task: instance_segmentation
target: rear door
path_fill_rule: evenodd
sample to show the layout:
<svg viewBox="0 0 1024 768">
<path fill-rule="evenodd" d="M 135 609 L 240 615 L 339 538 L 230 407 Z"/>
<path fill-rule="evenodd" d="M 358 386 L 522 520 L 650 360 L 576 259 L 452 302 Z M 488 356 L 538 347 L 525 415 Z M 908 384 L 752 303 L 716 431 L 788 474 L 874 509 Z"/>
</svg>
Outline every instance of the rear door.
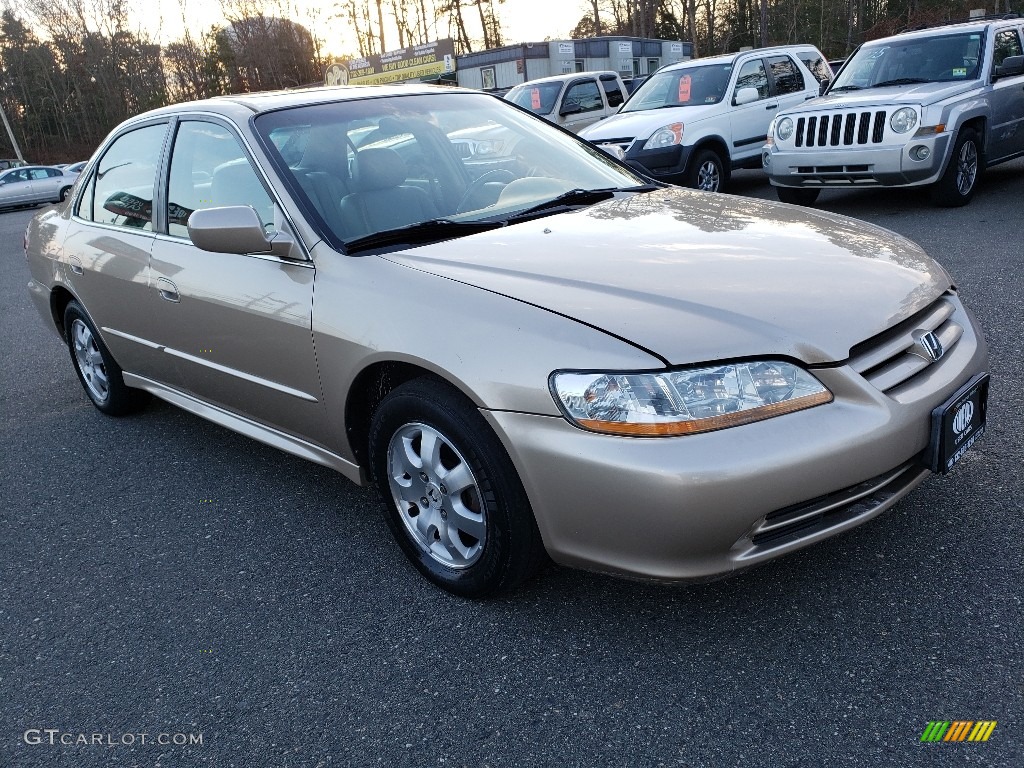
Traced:
<svg viewBox="0 0 1024 768">
<path fill-rule="evenodd" d="M 75 203 L 61 257 L 68 285 L 89 313 L 119 365 L 128 372 L 140 373 L 151 370 L 159 354 L 152 341 L 151 319 L 145 308 L 148 295 L 148 264 L 154 236 L 152 215 L 155 183 L 168 125 L 168 120 L 160 120 L 127 129 L 113 140 L 93 168 Z"/>
<path fill-rule="evenodd" d="M 55 202 L 59 199 L 63 176 L 59 170 L 47 168 L 33 168 L 30 172 L 33 200 L 37 202 Z"/>
</svg>

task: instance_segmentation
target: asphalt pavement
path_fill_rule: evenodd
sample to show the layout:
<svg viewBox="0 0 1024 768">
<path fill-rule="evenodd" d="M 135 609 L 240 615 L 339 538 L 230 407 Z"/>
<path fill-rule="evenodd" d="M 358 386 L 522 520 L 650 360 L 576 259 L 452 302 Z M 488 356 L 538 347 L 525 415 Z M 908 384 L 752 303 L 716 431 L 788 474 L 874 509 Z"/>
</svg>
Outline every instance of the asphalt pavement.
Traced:
<svg viewBox="0 0 1024 768">
<path fill-rule="evenodd" d="M 33 211 L 0 213 L 0 754 L 0 766 L 318 768 L 325 766 L 851 766 L 1024 766 L 1024 640 L 1021 623 L 1024 462 L 1024 222 L 1024 160 L 991 170 L 973 204 L 960 210 L 937 209 L 918 191 L 825 192 L 818 206 L 888 227 L 921 243 L 949 269 L 989 338 L 992 379 L 988 434 L 948 477 L 934 477 L 885 515 L 847 534 L 730 579 L 704 585 L 667 588 L 552 567 L 513 594 L 486 603 L 456 599 L 430 586 L 407 565 L 379 515 L 379 498 L 331 471 L 289 456 L 157 401 L 141 414 L 120 420 L 103 416 L 89 404 L 73 372 L 67 351 L 30 306 L 21 234 Z M 921 734 L 934 721 L 997 721 L 988 742 L 921 743 Z M 761 173 L 737 173 L 732 190 L 747 196 L 775 197 Z"/>
</svg>

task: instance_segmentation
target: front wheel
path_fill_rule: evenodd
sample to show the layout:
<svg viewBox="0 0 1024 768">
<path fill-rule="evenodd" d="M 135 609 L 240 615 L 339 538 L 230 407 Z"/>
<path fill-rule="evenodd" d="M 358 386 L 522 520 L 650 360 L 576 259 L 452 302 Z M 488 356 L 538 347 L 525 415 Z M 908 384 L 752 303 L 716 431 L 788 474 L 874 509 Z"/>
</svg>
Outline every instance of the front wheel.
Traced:
<svg viewBox="0 0 1024 768">
<path fill-rule="evenodd" d="M 727 180 L 725 166 L 720 156 L 714 151 L 705 149 L 698 151 L 691 161 L 688 176 L 688 186 L 704 191 L 713 192 L 723 191 Z"/>
<path fill-rule="evenodd" d="M 932 186 L 931 197 L 934 203 L 942 207 L 958 207 L 966 205 L 973 198 L 984 163 L 979 134 L 971 128 L 964 128 L 959 133 L 946 169 L 939 181 Z"/>
<path fill-rule="evenodd" d="M 805 206 L 810 206 L 814 204 L 819 196 L 821 190 L 816 188 L 797 188 L 779 186 L 775 188 L 779 201 L 790 204 Z"/>
<path fill-rule="evenodd" d="M 459 596 L 479 598 L 514 587 L 534 573 L 543 561 L 544 551 L 528 500 L 516 472 L 502 445 L 473 405 L 446 383 L 424 377 L 407 383 L 392 391 L 379 406 L 372 420 L 369 443 L 373 474 L 384 501 L 386 521 L 404 554 L 423 576 L 438 586 Z"/>
<path fill-rule="evenodd" d="M 122 371 L 104 344 L 92 322 L 80 304 L 72 300 L 66 308 L 64 316 L 65 334 L 74 368 L 87 394 L 97 409 L 108 415 L 121 416 L 138 410 L 148 402 L 150 395 L 145 391 L 128 387 L 123 380 Z"/>
</svg>

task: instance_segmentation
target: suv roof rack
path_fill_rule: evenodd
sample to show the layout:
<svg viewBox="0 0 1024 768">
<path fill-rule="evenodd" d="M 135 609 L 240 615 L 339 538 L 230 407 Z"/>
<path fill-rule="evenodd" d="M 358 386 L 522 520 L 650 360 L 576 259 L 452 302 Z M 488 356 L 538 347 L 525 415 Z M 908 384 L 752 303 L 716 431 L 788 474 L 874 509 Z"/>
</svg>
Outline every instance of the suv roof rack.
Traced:
<svg viewBox="0 0 1024 768">
<path fill-rule="evenodd" d="M 962 24 L 968 24 L 988 21 L 1009 20 L 1021 18 L 1021 14 L 1014 12 L 996 14 L 987 14 L 957 21 L 945 21 L 933 23 L 925 23 L 900 29 L 897 34 L 917 31 L 946 26 L 952 26 Z"/>
</svg>

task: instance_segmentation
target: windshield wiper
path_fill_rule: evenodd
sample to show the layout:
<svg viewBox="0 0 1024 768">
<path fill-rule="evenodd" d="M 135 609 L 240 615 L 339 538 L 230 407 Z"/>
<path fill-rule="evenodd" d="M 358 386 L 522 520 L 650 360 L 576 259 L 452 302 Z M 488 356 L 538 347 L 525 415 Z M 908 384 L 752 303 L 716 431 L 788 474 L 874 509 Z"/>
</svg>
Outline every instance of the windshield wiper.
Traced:
<svg viewBox="0 0 1024 768">
<path fill-rule="evenodd" d="M 833 88 L 829 91 L 830 93 L 834 92 L 838 92 L 860 90 L 862 89 L 862 86 L 854 85 L 846 85 Z"/>
<path fill-rule="evenodd" d="M 448 219 L 434 219 L 371 234 L 345 242 L 345 250 L 349 253 L 397 244 L 420 244 L 470 235 L 499 228 L 506 224 L 502 221 L 473 221 L 461 222 Z"/>
<path fill-rule="evenodd" d="M 928 79 L 916 78 L 898 78 L 896 79 L 889 80 L 874 84 L 872 87 L 882 87 L 925 83 L 932 82 Z"/>
<path fill-rule="evenodd" d="M 528 208 L 511 217 L 510 221 L 528 217 L 533 214 L 552 209 L 577 206 L 589 206 L 612 198 L 618 192 L 650 192 L 662 187 L 654 185 L 638 185 L 640 186 L 618 188 L 614 187 L 589 190 L 578 188 L 570 190 L 551 199 Z"/>
</svg>

